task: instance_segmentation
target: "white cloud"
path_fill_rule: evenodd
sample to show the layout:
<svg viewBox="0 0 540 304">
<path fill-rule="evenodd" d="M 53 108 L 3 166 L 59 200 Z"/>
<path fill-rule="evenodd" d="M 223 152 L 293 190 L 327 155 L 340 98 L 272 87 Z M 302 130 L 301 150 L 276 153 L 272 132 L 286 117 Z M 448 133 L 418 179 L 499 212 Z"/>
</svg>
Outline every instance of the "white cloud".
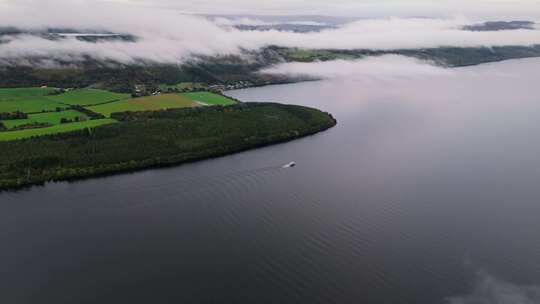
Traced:
<svg viewBox="0 0 540 304">
<path fill-rule="evenodd" d="M 359 80 L 382 79 L 422 77 L 446 76 L 451 75 L 453 71 L 440 67 L 412 58 L 396 55 L 384 55 L 386 56 L 373 57 L 352 61 L 339 60 L 323 62 L 303 63 L 286 63 L 278 65 L 262 71 L 261 73 L 272 74 L 282 74 L 298 76 L 306 76 L 320 79 L 339 78 L 350 80 Z"/>
<path fill-rule="evenodd" d="M 0 44 L 0 58 L 14 59 L 25 56 L 43 56 L 55 58 L 80 58 L 84 56 L 91 56 L 97 59 L 110 59 L 125 62 L 131 62 L 143 59 L 171 63 L 181 62 L 194 54 L 212 55 L 227 54 L 239 54 L 241 49 L 254 50 L 270 45 L 307 48 L 364 49 L 374 49 L 385 50 L 407 48 L 427 48 L 443 46 L 458 46 L 463 47 L 540 44 L 540 30 L 525 30 L 490 32 L 470 32 L 459 30 L 460 26 L 473 22 L 465 18 L 437 19 L 418 18 L 414 19 L 396 18 L 385 18 L 373 20 L 361 20 L 337 29 L 326 30 L 318 33 L 291 33 L 274 31 L 260 32 L 243 32 L 229 28 L 224 28 L 204 18 L 179 13 L 173 10 L 160 9 L 94 1 L 78 0 L 67 3 L 59 0 L 36 1 L 32 0 L 0 1 L 0 19 L 3 26 L 11 25 L 26 28 L 67 27 L 79 29 L 100 29 L 137 35 L 140 39 L 135 43 L 125 44 L 117 42 L 85 43 L 72 38 L 57 42 L 50 41 L 35 37 L 24 36 L 8 43 Z M 259 21 L 247 19 L 242 21 L 256 23 Z"/>
<path fill-rule="evenodd" d="M 488 46 L 520 45 L 525 46 L 540 43 L 540 31 L 524 30 L 488 32 L 472 32 L 460 30 L 461 26 L 471 23 L 467 20 L 462 18 L 456 19 L 413 19 L 392 18 L 388 19 L 363 20 L 352 23 L 338 29 L 306 34 L 269 32 L 261 33 L 243 33 L 244 40 L 257 42 L 261 45 L 270 44 L 290 47 L 313 48 L 354 49 L 374 49 L 385 50 L 405 48 L 409 49 L 418 48 L 429 48 L 445 46 L 471 47 Z"/>
</svg>

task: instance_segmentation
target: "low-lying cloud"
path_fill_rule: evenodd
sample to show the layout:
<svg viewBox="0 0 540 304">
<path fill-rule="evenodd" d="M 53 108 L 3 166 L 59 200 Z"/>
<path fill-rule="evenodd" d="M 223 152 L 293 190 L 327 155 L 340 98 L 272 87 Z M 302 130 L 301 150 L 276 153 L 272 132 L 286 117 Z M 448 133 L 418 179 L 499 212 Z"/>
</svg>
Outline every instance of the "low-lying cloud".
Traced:
<svg viewBox="0 0 540 304">
<path fill-rule="evenodd" d="M 338 60 L 322 62 L 302 63 L 298 62 L 281 64 L 261 71 L 261 73 L 283 75 L 289 75 L 303 77 L 322 79 L 327 79 L 344 78 L 350 80 L 383 79 L 420 77 L 447 76 L 454 74 L 451 70 L 412 58 L 398 55 L 385 55 L 383 56 L 373 57 L 352 61 Z"/>
<path fill-rule="evenodd" d="M 182 14 L 177 11 L 81 0 L 69 3 L 48 1 L 44 4 L 30 0 L 0 2 L 0 26 L 12 26 L 24 29 L 67 28 L 83 30 L 89 29 L 136 35 L 139 39 L 134 42 L 102 41 L 95 43 L 80 41 L 73 37 L 53 41 L 37 36 L 23 35 L 0 42 L 0 60 L 9 61 L 36 56 L 61 60 L 74 60 L 86 57 L 102 60 L 112 60 L 127 63 L 137 62 L 142 60 L 164 63 L 180 63 L 196 55 L 221 55 L 240 54 L 245 50 L 255 50 L 271 45 L 312 49 L 375 49 L 379 50 L 432 48 L 444 46 L 468 47 L 516 45 L 525 46 L 540 44 L 540 30 L 523 30 L 488 32 L 471 32 L 462 30 L 462 26 L 473 22 L 463 18 L 445 19 L 432 19 L 420 18 L 414 19 L 392 18 L 357 21 L 336 29 L 328 29 L 320 32 L 302 33 L 272 31 L 241 31 L 229 26 L 214 23 L 204 17 Z M 247 19 L 237 21 L 255 24 L 260 21 Z M 68 12 L 84 12 L 84 14 L 69 14 Z"/>
<path fill-rule="evenodd" d="M 489 47 L 511 45 L 528 46 L 540 43 L 540 30 L 525 30 L 478 32 L 465 31 L 461 28 L 471 22 L 465 19 L 426 19 L 422 18 L 412 19 L 390 18 L 388 19 L 362 20 L 348 24 L 338 29 L 306 34 L 290 33 L 265 33 L 256 35 L 253 32 L 249 39 L 263 43 L 292 47 L 323 49 L 323 48 L 342 49 L 372 49 L 383 50 L 429 48 L 450 46 L 457 47 L 480 47 L 485 46 Z"/>
</svg>

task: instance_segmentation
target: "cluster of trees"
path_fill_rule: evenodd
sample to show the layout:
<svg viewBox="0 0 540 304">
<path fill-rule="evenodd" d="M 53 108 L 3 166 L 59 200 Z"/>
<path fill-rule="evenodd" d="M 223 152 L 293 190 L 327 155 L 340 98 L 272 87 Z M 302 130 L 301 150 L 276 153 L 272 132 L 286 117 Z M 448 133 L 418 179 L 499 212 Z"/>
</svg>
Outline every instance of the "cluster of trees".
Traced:
<svg viewBox="0 0 540 304">
<path fill-rule="evenodd" d="M 15 112 L 0 112 L 0 120 L 8 120 L 27 119 L 28 117 L 29 116 L 25 113 L 23 112 L 17 111 Z"/>
<path fill-rule="evenodd" d="M 49 123 L 39 122 L 31 122 L 31 123 L 19 125 L 9 129 L 9 131 L 14 131 L 21 130 L 32 129 L 43 128 L 52 126 L 53 125 Z"/>
<path fill-rule="evenodd" d="M 78 122 L 82 121 L 81 117 L 77 116 L 72 119 L 65 118 L 61 118 L 60 123 L 61 124 L 65 124 L 69 123 Z"/>
<path fill-rule="evenodd" d="M 207 89 L 203 87 L 197 87 L 181 88 L 173 87 L 169 87 L 165 89 L 166 94 L 167 93 L 185 93 L 198 92 L 202 92 L 207 91 Z"/>
<path fill-rule="evenodd" d="M 60 95 L 66 93 L 67 91 L 66 89 L 60 88 L 62 89 L 57 89 L 47 94 L 49 96 Z"/>
<path fill-rule="evenodd" d="M 284 141 L 316 133 L 334 126 L 336 122 L 331 115 L 314 109 L 297 106 L 276 104 L 245 103 L 226 107 L 205 107 L 189 109 L 180 109 L 152 112 L 133 112 L 117 113 L 112 116 L 121 122 L 92 129 L 0 143 L 2 154 L 0 161 L 0 189 L 4 189 L 42 183 L 51 180 L 62 180 L 107 174 L 150 167 L 165 166 L 227 154 Z"/>
<path fill-rule="evenodd" d="M 0 120 L 0 131 L 4 131 L 8 129 L 6 127 Z"/>
<path fill-rule="evenodd" d="M 105 118 L 105 116 L 99 113 L 94 112 L 90 110 L 79 105 L 73 105 L 69 107 L 71 109 L 84 114 L 88 117 L 89 117 L 90 120 L 101 119 Z M 76 119 L 81 119 L 78 117 L 76 117 Z M 75 120 L 78 121 L 80 120 Z"/>
</svg>

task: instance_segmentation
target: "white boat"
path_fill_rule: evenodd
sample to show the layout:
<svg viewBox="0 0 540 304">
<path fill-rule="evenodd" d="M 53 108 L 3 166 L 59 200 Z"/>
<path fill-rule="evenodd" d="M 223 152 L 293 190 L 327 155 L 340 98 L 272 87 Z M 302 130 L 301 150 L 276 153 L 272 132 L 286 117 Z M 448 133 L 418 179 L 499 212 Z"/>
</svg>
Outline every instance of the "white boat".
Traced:
<svg viewBox="0 0 540 304">
<path fill-rule="evenodd" d="M 291 162 L 287 164 L 282 167 L 283 168 L 291 168 L 296 166 L 296 163 L 295 162 Z"/>
</svg>

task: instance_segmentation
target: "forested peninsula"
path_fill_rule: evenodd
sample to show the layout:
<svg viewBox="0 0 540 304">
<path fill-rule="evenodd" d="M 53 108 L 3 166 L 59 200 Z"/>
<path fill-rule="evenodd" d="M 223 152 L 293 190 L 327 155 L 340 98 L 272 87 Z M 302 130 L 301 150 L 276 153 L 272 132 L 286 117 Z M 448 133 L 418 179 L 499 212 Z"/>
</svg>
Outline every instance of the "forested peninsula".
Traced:
<svg viewBox="0 0 540 304">
<path fill-rule="evenodd" d="M 317 133 L 335 126 L 337 122 L 330 114 L 314 109 L 300 106 L 271 103 L 241 103 L 236 105 L 175 109 L 140 112 L 123 112 L 111 114 L 119 123 L 71 132 L 12 141 L 0 142 L 0 150 L 3 156 L 0 160 L 0 190 L 6 190 L 41 184 L 51 181 L 71 180 L 155 167 L 170 166 L 220 156 L 277 143 L 284 142 Z"/>
</svg>

